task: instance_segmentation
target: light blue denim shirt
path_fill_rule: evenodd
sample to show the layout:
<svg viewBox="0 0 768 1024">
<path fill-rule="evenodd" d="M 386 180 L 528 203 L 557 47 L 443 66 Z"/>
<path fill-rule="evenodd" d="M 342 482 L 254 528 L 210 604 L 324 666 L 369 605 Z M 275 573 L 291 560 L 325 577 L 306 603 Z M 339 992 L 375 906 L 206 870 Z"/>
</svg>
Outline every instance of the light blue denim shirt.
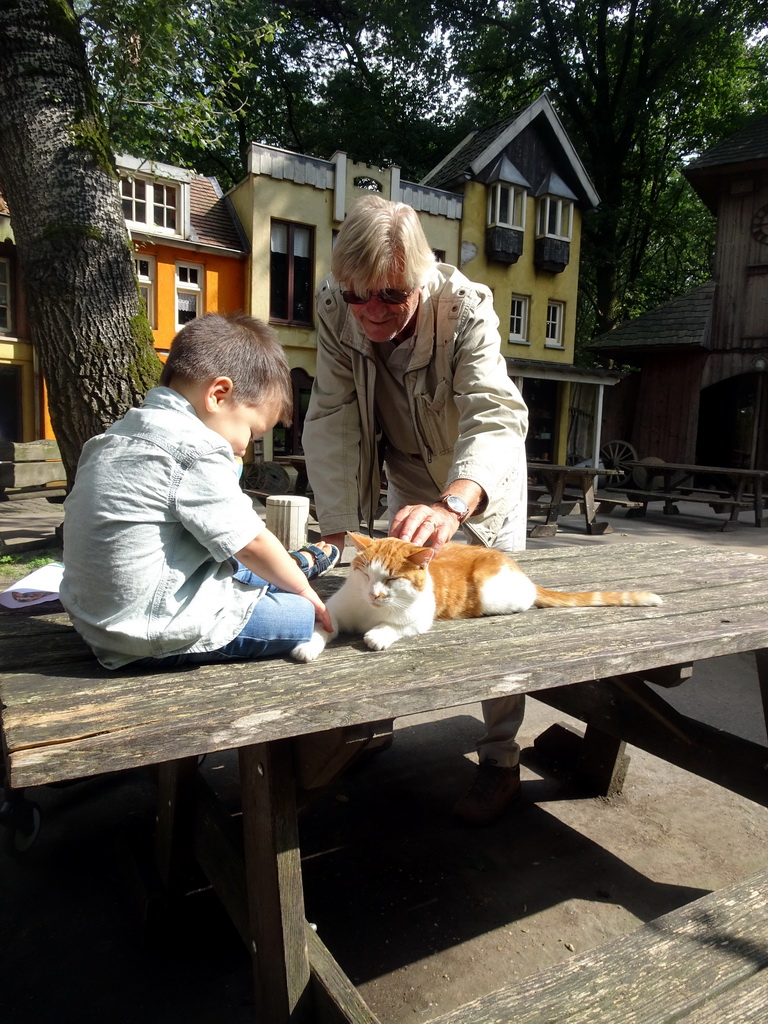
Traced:
<svg viewBox="0 0 768 1024">
<path fill-rule="evenodd" d="M 162 387 L 149 390 L 142 408 L 132 409 L 103 434 L 89 440 L 83 448 L 73 488 L 65 503 L 64 565 L 61 599 L 74 624 L 103 665 L 115 669 L 142 657 L 217 650 L 238 635 L 263 592 L 233 580 L 231 556 L 252 541 L 265 525 L 240 487 L 234 454 L 229 443 L 202 423 L 189 403 L 178 392 Z"/>
</svg>

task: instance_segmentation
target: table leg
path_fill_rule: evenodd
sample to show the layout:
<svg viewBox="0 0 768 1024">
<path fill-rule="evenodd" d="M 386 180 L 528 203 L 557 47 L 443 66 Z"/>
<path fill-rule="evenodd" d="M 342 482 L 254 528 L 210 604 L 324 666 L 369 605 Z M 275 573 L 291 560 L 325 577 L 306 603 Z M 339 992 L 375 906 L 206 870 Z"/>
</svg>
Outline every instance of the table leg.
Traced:
<svg viewBox="0 0 768 1024">
<path fill-rule="evenodd" d="M 560 476 L 555 477 L 542 473 L 543 482 L 550 494 L 550 500 L 546 508 L 545 522 L 533 527 L 530 536 L 536 538 L 551 536 L 555 535 L 558 529 L 557 521 L 560 514 L 565 484 L 564 478 Z"/>
<path fill-rule="evenodd" d="M 762 528 L 763 522 L 763 494 L 762 481 L 758 476 L 754 483 L 754 503 L 755 525 Z"/>
<path fill-rule="evenodd" d="M 297 1024 L 311 1019 L 310 972 L 305 933 L 305 924 L 294 785 L 290 741 L 278 741 L 267 744 L 257 744 L 239 749 L 246 880 L 256 1001 L 256 1018 L 266 1024 Z"/>
<path fill-rule="evenodd" d="M 590 474 L 582 478 L 582 487 L 586 532 L 591 535 L 598 535 L 609 534 L 613 532 L 612 526 L 608 522 L 597 521 L 596 517 L 597 513 L 597 506 L 594 493 L 595 481 L 595 477 Z"/>
<path fill-rule="evenodd" d="M 173 897 L 185 894 L 193 871 L 193 837 L 195 806 L 195 788 L 198 766 L 198 757 L 190 757 L 163 763 L 158 767 L 158 782 L 157 815 L 155 835 L 155 862 L 163 888 L 167 896 Z"/>
</svg>

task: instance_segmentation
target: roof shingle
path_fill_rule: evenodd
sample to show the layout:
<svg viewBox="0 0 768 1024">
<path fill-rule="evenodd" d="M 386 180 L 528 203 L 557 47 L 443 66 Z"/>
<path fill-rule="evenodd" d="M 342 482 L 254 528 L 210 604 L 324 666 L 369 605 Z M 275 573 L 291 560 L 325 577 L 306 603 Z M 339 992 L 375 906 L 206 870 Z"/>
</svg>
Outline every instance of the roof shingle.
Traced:
<svg viewBox="0 0 768 1024">
<path fill-rule="evenodd" d="M 713 280 L 611 331 L 597 337 L 588 347 L 605 353 L 656 348 L 706 347 L 716 285 Z"/>
</svg>

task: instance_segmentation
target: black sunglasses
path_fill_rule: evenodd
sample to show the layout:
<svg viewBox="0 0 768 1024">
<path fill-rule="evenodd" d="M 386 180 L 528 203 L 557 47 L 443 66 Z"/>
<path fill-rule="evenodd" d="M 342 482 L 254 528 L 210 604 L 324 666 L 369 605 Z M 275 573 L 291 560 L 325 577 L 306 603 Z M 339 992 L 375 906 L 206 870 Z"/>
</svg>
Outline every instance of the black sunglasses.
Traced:
<svg viewBox="0 0 768 1024">
<path fill-rule="evenodd" d="M 347 290 L 342 290 L 341 295 L 344 301 L 349 304 L 362 305 L 366 303 L 375 295 L 384 303 L 390 305 L 401 305 L 405 303 L 415 289 L 407 291 L 390 288 L 386 288 L 378 291 L 370 293 L 364 297 L 359 295 L 353 291 Z"/>
</svg>

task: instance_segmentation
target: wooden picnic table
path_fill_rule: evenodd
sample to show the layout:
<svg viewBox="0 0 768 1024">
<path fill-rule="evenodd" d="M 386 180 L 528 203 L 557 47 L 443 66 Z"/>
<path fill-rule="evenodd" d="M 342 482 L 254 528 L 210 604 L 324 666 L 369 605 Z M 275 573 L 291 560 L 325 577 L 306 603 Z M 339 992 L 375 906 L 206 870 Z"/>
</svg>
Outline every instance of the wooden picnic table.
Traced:
<svg viewBox="0 0 768 1024">
<path fill-rule="evenodd" d="M 587 534 L 598 535 L 613 533 L 613 528 L 609 523 L 596 519 L 599 513 L 613 510 L 617 506 L 633 505 L 613 496 L 597 496 L 595 489 L 598 477 L 614 477 L 619 475 L 619 471 L 580 465 L 575 466 L 557 465 L 529 461 L 527 465 L 529 478 L 528 515 L 544 515 L 544 523 L 535 523 L 528 535 L 535 538 L 555 535 L 560 517 L 572 514 L 583 514 Z M 543 504 L 539 501 L 545 496 L 549 499 Z"/>
<path fill-rule="evenodd" d="M 734 529 L 741 511 L 752 508 L 756 527 L 763 526 L 764 484 L 768 479 L 768 470 L 722 467 L 644 460 L 625 462 L 626 466 L 646 476 L 646 487 L 619 488 L 627 497 L 639 501 L 640 509 L 631 513 L 644 516 L 649 502 L 663 501 L 665 514 L 679 514 L 677 503 L 683 501 L 707 504 L 717 513 L 728 512 L 728 517 L 722 528 L 724 532 Z M 657 478 L 662 482 L 658 488 L 651 483 Z"/>
<path fill-rule="evenodd" d="M 626 741 L 766 806 L 768 747 L 743 740 L 678 714 L 646 680 L 673 686 L 689 677 L 692 662 L 721 655 L 755 651 L 764 705 L 768 711 L 768 559 L 749 553 L 661 544 L 625 546 L 619 559 L 611 546 L 522 552 L 519 562 L 540 586 L 566 590 L 651 588 L 663 596 L 663 607 L 535 610 L 516 616 L 440 622 L 425 636 L 399 642 L 387 652 L 372 653 L 356 638 L 339 638 L 314 664 L 302 665 L 287 659 L 209 665 L 141 674 L 100 669 L 61 611 L 40 606 L 22 613 L 0 611 L 0 701 L 4 757 L 9 783 L 18 789 L 147 765 L 160 765 L 156 857 L 163 883 L 173 888 L 191 851 L 227 907 L 252 956 L 258 1021 L 281 1024 L 315 1021 L 375 1024 L 376 1019 L 304 917 L 294 780 L 294 739 L 340 728 L 365 730 L 372 721 L 458 706 L 508 694 L 527 693 L 588 722 L 581 759 L 583 779 L 592 792 L 608 792 L 621 766 Z M 235 747 L 240 753 L 242 833 L 219 807 L 196 771 L 199 755 Z M 316 583 L 325 595 L 338 586 L 346 570 L 337 569 Z M 760 917 L 761 935 L 740 936 L 765 948 L 768 933 Z M 458 1012 L 451 1020 L 485 1020 Z M 672 999 L 677 986 L 661 985 Z M 715 952 L 720 943 L 701 941 Z"/>
</svg>

